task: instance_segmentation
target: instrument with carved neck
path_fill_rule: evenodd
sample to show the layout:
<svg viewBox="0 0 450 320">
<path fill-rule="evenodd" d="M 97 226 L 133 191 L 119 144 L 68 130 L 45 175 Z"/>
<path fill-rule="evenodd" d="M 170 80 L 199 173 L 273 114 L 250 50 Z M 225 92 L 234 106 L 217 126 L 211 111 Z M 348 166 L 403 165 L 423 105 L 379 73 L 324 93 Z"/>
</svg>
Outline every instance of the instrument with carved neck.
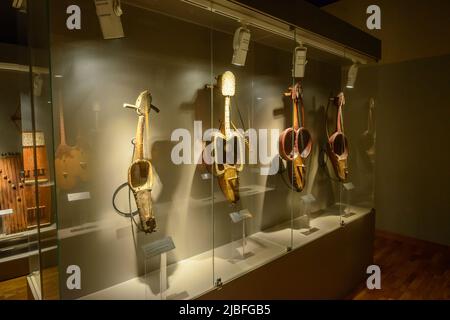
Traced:
<svg viewBox="0 0 450 320">
<path fill-rule="evenodd" d="M 151 108 L 158 112 L 160 110 L 151 105 L 152 95 L 146 90 L 141 93 L 137 99 L 135 105 L 127 104 L 123 107 L 135 109 L 138 116 L 138 120 L 135 141 L 135 148 L 133 160 L 128 170 L 128 184 L 134 195 L 140 219 L 142 230 L 146 233 L 151 233 L 156 231 L 156 221 L 153 212 L 151 194 L 153 183 L 153 170 L 148 153 L 144 152 L 144 145 L 149 145 L 149 115 Z"/>
<path fill-rule="evenodd" d="M 331 103 L 338 108 L 337 112 L 336 123 L 336 131 L 331 135 L 329 134 L 328 129 L 328 122 L 326 128 L 328 140 L 326 151 L 332 163 L 335 173 L 337 177 L 340 182 L 344 182 L 347 178 L 348 174 L 348 167 L 347 163 L 349 152 L 348 141 L 344 133 L 342 114 L 342 109 L 345 104 L 345 98 L 342 92 L 337 95 L 337 96 L 330 99 L 328 103 L 327 108 L 326 115 L 328 112 L 328 110 Z"/>
<path fill-rule="evenodd" d="M 89 178 L 87 165 L 88 161 L 88 156 L 81 146 L 80 141 L 80 137 L 77 138 L 77 146 L 69 146 L 66 141 L 66 136 L 64 118 L 64 109 L 62 99 L 62 93 L 59 91 L 58 96 L 59 111 L 60 133 L 60 143 L 56 150 L 55 159 L 55 169 L 57 185 L 61 190 L 70 190 L 76 186 L 80 182 L 86 182 Z"/>
<path fill-rule="evenodd" d="M 304 107 L 302 95 L 302 88 L 300 82 L 297 82 L 294 86 L 289 88 L 289 92 L 285 93 L 285 96 L 290 96 L 293 103 L 293 126 L 284 130 L 279 137 L 279 153 L 282 158 L 292 165 L 293 173 L 290 175 L 292 184 L 298 192 L 302 191 L 306 182 L 306 167 L 304 163 L 310 154 L 312 149 L 312 138 L 310 133 L 304 126 L 305 118 L 304 111 Z"/>
<path fill-rule="evenodd" d="M 212 137 L 214 152 L 214 161 L 213 172 L 218 178 L 219 185 L 227 200 L 234 204 L 239 200 L 239 181 L 238 172 L 243 171 L 243 161 L 242 156 L 244 155 L 243 138 L 237 131 L 231 129 L 231 97 L 235 95 L 235 77 L 232 72 L 227 71 L 221 77 L 221 88 L 222 94 L 225 98 L 224 115 L 224 119 L 220 127 L 220 132 L 215 132 Z"/>
</svg>

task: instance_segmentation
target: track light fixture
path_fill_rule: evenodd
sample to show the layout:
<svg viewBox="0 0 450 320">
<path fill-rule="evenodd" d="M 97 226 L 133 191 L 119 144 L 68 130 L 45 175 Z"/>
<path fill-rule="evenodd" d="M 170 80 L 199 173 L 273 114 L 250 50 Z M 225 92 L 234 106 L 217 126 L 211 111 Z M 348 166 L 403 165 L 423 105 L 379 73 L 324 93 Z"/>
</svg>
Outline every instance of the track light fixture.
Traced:
<svg viewBox="0 0 450 320">
<path fill-rule="evenodd" d="M 42 76 L 38 73 L 33 73 L 33 95 L 37 97 L 41 96 L 42 92 L 43 84 L 43 80 Z"/>
<path fill-rule="evenodd" d="M 26 12 L 26 9 L 27 5 L 26 0 L 13 0 L 12 5 L 12 7 L 18 9 L 22 12 Z"/>
<path fill-rule="evenodd" d="M 250 30 L 244 26 L 240 26 L 235 32 L 233 42 L 233 51 L 234 49 L 232 60 L 232 64 L 238 66 L 244 66 L 246 61 L 247 53 L 249 49 L 249 45 L 251 36 Z"/>
<path fill-rule="evenodd" d="M 357 63 L 353 63 L 349 68 L 347 76 L 347 82 L 346 87 L 350 89 L 354 88 L 354 85 L 357 77 L 358 69 L 358 65 Z"/>
<path fill-rule="evenodd" d="M 123 26 L 122 28 L 121 18 L 120 18 L 123 13 L 121 6 L 120 0 L 94 0 L 96 8 L 96 12 L 99 20 L 104 39 L 115 39 L 124 37 Z"/>
<path fill-rule="evenodd" d="M 292 70 L 294 79 L 295 78 L 303 78 L 304 76 L 305 71 L 305 67 L 307 63 L 306 54 L 307 56 L 307 48 L 302 45 L 302 43 L 298 43 L 300 44 L 294 49 L 293 58 L 293 70 Z"/>
</svg>

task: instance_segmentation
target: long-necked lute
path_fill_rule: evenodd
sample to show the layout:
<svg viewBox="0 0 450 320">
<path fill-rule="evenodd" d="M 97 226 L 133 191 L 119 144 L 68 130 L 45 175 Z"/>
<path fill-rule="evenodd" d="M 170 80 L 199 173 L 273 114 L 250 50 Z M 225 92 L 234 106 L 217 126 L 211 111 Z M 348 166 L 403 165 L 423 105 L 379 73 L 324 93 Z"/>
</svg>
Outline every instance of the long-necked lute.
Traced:
<svg viewBox="0 0 450 320">
<path fill-rule="evenodd" d="M 232 72 L 226 71 L 221 77 L 221 88 L 222 94 L 225 98 L 224 113 L 224 118 L 220 128 L 220 132 L 213 133 L 212 138 L 214 153 L 214 159 L 213 172 L 218 178 L 219 185 L 227 200 L 234 204 L 239 200 L 239 180 L 238 173 L 243 170 L 244 141 L 240 133 L 235 130 L 231 130 L 231 99 L 235 94 L 235 77 Z"/>
<path fill-rule="evenodd" d="M 156 222 L 153 210 L 151 195 L 153 184 L 153 169 L 148 155 L 144 151 L 144 146 L 149 144 L 149 117 L 150 109 L 159 110 L 151 105 L 152 95 L 146 90 L 140 94 L 136 101 L 136 105 L 124 104 L 124 107 L 135 109 L 138 115 L 138 120 L 135 141 L 135 148 L 133 160 L 128 170 L 128 184 L 133 193 L 136 203 L 141 223 L 142 230 L 146 233 L 151 233 L 156 231 Z"/>
</svg>

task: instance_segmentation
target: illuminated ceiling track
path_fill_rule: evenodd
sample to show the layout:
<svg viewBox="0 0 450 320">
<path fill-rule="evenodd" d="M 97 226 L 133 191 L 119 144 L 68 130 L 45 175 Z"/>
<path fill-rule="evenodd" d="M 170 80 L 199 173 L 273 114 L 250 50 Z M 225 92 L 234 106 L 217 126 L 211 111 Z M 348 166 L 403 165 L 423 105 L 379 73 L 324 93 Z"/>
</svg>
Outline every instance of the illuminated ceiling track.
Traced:
<svg viewBox="0 0 450 320">
<path fill-rule="evenodd" d="M 252 26 L 288 39 L 299 41 L 305 45 L 310 46 L 329 53 L 349 60 L 354 63 L 365 64 L 369 62 L 376 62 L 374 58 L 360 52 L 347 47 L 337 42 L 324 37 L 302 28 L 296 27 L 269 15 L 226 0 L 179 0 L 189 4 L 235 20 L 240 23 L 244 23 L 249 26 Z"/>
</svg>

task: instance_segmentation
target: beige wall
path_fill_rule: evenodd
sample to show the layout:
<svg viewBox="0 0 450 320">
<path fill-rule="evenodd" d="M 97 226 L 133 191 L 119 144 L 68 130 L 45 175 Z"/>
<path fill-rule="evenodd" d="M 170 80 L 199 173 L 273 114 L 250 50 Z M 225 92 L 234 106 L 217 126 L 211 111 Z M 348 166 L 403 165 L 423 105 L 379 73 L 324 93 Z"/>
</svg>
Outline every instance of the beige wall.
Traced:
<svg viewBox="0 0 450 320">
<path fill-rule="evenodd" d="M 376 186 L 377 228 L 413 237 L 450 245 L 450 202 L 448 198 L 450 191 L 450 170 L 446 167 L 450 160 L 450 153 L 448 147 L 448 119 L 450 119 L 450 98 L 447 93 L 450 80 L 450 20 L 448 16 L 450 9 L 450 1 L 360 0 L 342 0 L 325 8 L 329 12 L 365 30 L 365 10 L 369 4 L 379 4 L 382 12 L 382 30 L 370 32 L 382 40 L 383 54 L 382 63 L 360 68 L 355 88 L 347 94 L 347 102 L 353 104 L 361 97 L 374 96 L 376 104 L 377 133 Z"/>
<path fill-rule="evenodd" d="M 428 57 L 443 55 L 450 53 L 450 21 L 449 17 L 450 9 L 450 1 L 444 0 L 413 1 L 409 0 L 341 0 L 325 7 L 324 10 L 370 34 L 382 40 L 382 63 L 392 63 Z M 366 20 L 368 16 L 366 12 L 367 7 L 372 4 L 380 6 L 381 10 L 381 30 L 368 30 L 366 26 Z"/>
</svg>

